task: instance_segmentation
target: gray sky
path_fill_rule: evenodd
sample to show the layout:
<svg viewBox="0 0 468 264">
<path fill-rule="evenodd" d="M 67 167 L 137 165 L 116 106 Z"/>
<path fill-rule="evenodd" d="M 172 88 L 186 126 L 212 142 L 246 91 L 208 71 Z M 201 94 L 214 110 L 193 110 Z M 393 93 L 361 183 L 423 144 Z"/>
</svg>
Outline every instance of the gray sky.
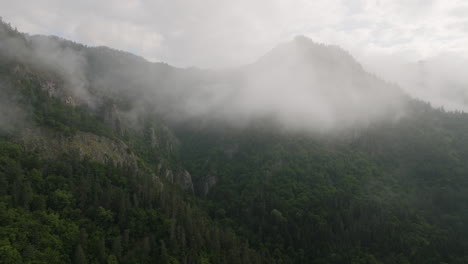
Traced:
<svg viewBox="0 0 468 264">
<path fill-rule="evenodd" d="M 349 50 L 359 59 L 378 56 L 387 57 L 396 57 L 411 61 L 437 56 L 448 52 L 465 56 L 468 52 L 468 0 L 304 0 L 132 0 L 82 0 L 78 1 L 60 0 L 0 0 L 1 16 L 23 32 L 56 35 L 90 45 L 104 45 L 138 54 L 152 61 L 163 61 L 176 66 L 221 67 L 237 65 L 251 62 L 280 42 L 286 41 L 299 34 L 307 36 L 318 42 L 338 45 Z"/>
</svg>

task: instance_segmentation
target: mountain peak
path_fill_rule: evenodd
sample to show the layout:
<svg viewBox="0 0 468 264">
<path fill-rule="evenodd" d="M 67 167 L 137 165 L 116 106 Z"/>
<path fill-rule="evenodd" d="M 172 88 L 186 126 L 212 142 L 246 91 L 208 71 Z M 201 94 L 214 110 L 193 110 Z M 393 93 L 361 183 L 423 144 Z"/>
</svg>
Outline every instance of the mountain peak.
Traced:
<svg viewBox="0 0 468 264">
<path fill-rule="evenodd" d="M 322 68 L 338 68 L 356 71 L 363 71 L 362 67 L 348 52 L 336 45 L 329 45 L 318 43 L 307 37 L 299 34 L 290 41 L 278 45 L 258 60 L 259 64 L 281 65 L 292 66 L 300 64 Z"/>
<path fill-rule="evenodd" d="M 296 35 L 293 40 L 293 42 L 300 43 L 314 43 L 312 39 L 303 35 Z"/>
</svg>

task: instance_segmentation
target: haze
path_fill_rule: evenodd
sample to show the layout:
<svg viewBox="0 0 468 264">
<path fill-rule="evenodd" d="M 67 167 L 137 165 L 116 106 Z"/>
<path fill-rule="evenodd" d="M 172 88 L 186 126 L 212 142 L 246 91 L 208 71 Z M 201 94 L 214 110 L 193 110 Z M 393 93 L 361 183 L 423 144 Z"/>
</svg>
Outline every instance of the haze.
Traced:
<svg viewBox="0 0 468 264">
<path fill-rule="evenodd" d="M 227 67 L 231 69 L 214 72 L 214 76 L 229 75 L 229 81 L 204 76 L 195 90 L 193 77 L 182 78 L 177 74 L 179 88 L 172 92 L 167 88 L 161 90 L 179 101 L 179 107 L 167 111 L 181 118 L 209 115 L 221 119 L 249 120 L 254 117 L 273 115 L 286 125 L 311 123 L 315 127 L 333 127 L 344 123 L 365 123 L 388 113 L 389 109 L 394 109 L 390 119 L 398 118 L 404 112 L 395 98 L 402 98 L 405 93 L 451 110 L 468 110 L 467 84 L 468 80 L 464 73 L 468 43 L 467 28 L 468 1 L 462 1 L 284 1 L 164 1 L 82 1 L 78 2 L 46 0 L 21 1 L 2 1 L 4 19 L 26 32 L 55 35 L 90 45 L 104 45 L 134 53 L 152 61 L 163 61 L 175 66 L 221 69 Z M 296 60 L 294 72 L 284 59 L 289 58 L 289 53 L 259 70 L 242 66 L 253 63 L 280 43 L 291 41 L 297 35 L 303 35 L 318 43 L 338 46 L 346 50 L 364 66 L 364 72 L 353 70 L 362 66 L 354 65 L 340 71 L 332 70 L 318 79 L 305 69 L 316 71 L 322 64 L 311 69 L 304 66 L 304 61 Z M 84 62 L 81 54 L 59 51 L 48 45 L 46 50 L 37 45 L 37 53 L 47 64 L 54 65 L 64 74 L 72 94 L 91 105 L 98 104 L 98 99 L 92 97 L 87 89 L 91 85 L 82 76 Z M 173 84 L 172 80 L 165 80 L 145 77 L 137 81 L 145 95 L 155 92 L 151 89 L 161 83 Z M 115 79 L 104 75 L 92 85 L 114 84 Z M 370 94 L 360 86 L 378 86 L 372 91 L 386 91 L 381 93 Z M 137 72 L 127 67 L 130 77 L 141 76 Z M 403 89 L 403 93 L 389 83 L 396 83 Z M 375 81 L 365 71 L 376 75 Z M 421 61 L 424 61 L 425 69 L 421 71 Z M 249 73 L 237 74 L 248 69 Z"/>
</svg>

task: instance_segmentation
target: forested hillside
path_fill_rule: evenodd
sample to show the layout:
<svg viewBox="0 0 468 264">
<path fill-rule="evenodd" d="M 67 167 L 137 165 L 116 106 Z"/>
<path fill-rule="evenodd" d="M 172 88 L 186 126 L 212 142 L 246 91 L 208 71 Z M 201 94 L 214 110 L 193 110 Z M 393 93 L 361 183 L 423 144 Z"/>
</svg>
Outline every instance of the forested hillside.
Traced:
<svg viewBox="0 0 468 264">
<path fill-rule="evenodd" d="M 350 55 L 336 47 L 321 46 L 303 38 L 277 48 L 254 64 L 242 68 L 219 71 L 175 68 L 163 63 L 150 63 L 137 56 L 103 47 L 89 47 L 58 38 L 21 34 L 3 21 L 0 26 L 0 242 L 0 263 L 341 263 L 468 263 L 468 115 L 460 112 L 447 112 L 406 96 L 396 87 L 366 73 Z M 291 97 L 276 98 L 272 101 L 252 101 L 238 112 L 238 103 L 249 99 L 245 91 L 253 85 L 294 91 L 292 79 L 314 87 L 312 94 L 321 96 L 335 108 L 329 111 L 333 122 L 298 120 L 285 123 L 284 106 L 269 109 L 270 103 Z M 350 102 L 331 97 L 345 88 Z M 287 69 L 305 65 L 294 77 L 286 76 Z M 307 101 L 292 110 L 308 114 Z M 347 75 L 349 79 L 334 79 L 331 69 Z M 312 85 L 329 79 L 325 92 Z M 267 78 L 273 74 L 282 76 L 280 83 L 273 83 Z M 351 97 L 361 92 L 371 96 Z M 382 100 L 370 100 L 380 93 Z"/>
</svg>

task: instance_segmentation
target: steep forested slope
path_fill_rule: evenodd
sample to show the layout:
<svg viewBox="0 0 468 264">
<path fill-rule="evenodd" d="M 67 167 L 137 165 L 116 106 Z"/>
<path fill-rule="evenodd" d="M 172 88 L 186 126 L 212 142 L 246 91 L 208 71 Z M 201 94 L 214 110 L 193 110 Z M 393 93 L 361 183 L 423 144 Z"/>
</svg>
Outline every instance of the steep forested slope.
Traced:
<svg viewBox="0 0 468 264">
<path fill-rule="evenodd" d="M 51 37 L 23 35 L 4 23 L 0 27 L 0 133 L 0 263 L 466 263 L 468 259 L 468 192 L 468 114 L 444 111 L 405 97 L 397 89 L 364 72 L 352 58 L 336 47 L 324 47 L 300 38 L 269 53 L 258 62 L 245 68 L 220 71 L 174 68 L 165 64 L 153 64 L 133 55 L 102 47 L 93 48 Z M 288 129 L 282 115 L 270 109 L 250 120 L 250 112 L 242 112 L 240 122 L 231 114 L 237 101 L 214 100 L 206 107 L 199 105 L 203 98 L 215 98 L 205 87 L 222 89 L 232 98 L 245 99 L 245 93 L 232 91 L 246 84 L 268 84 L 270 89 L 286 89 L 297 78 L 308 84 L 319 79 L 329 80 L 324 101 L 343 107 L 336 112 L 344 115 L 352 110 L 352 104 L 327 96 L 343 89 L 363 89 L 367 94 L 380 93 L 391 96 L 387 107 L 375 111 L 380 120 L 358 117 L 374 110 L 369 104 L 371 97 L 358 97 L 356 102 L 363 106 L 356 112 L 334 118 L 334 127 L 347 120 L 352 122 L 333 132 L 316 129 L 309 130 L 311 125 L 327 125 L 319 122 Z M 307 64 L 292 80 L 281 71 Z M 284 82 L 273 84 L 267 79 L 271 74 L 282 75 Z M 350 79 L 334 80 L 334 69 Z M 194 114 L 183 107 L 198 105 Z M 289 51 L 298 47 L 300 53 L 289 56 Z M 248 106 L 257 110 L 259 100 Z"/>
<path fill-rule="evenodd" d="M 184 166 L 191 171 L 200 194 L 205 195 L 206 207 L 212 217 L 219 220 L 236 229 L 239 234 L 248 237 L 251 245 L 258 248 L 275 249 L 269 253 L 286 263 L 292 262 L 303 263 L 437 263 L 444 261 L 451 263 L 464 263 L 467 245 L 466 236 L 468 230 L 464 224 L 467 219 L 467 143 L 466 126 L 468 119 L 466 114 L 447 113 L 442 110 L 435 110 L 424 104 L 414 102 L 417 108 L 411 117 L 407 117 L 396 124 L 377 126 L 358 136 L 337 139 L 323 138 L 312 138 L 306 135 L 287 135 L 252 129 L 238 133 L 215 133 L 204 131 L 182 136 Z"/>
<path fill-rule="evenodd" d="M 178 141 L 167 127 L 150 112 L 138 122 L 138 127 L 132 129 L 122 121 L 117 108 L 120 102 L 114 100 L 112 96 L 101 98 L 100 107 L 76 102 L 75 98 L 83 99 L 69 90 L 75 83 L 68 83 L 66 74 L 55 68 L 48 67 L 46 61 L 35 58 L 33 42 L 3 23 L 0 32 L 2 47 L 0 73 L 2 100 L 0 162 L 0 263 L 198 263 L 202 262 L 229 263 L 245 259 L 254 262 L 260 261 L 260 255 L 248 247 L 247 241 L 212 220 L 198 205 L 191 194 L 192 184 L 190 174 L 177 163 Z M 126 58 L 127 54 L 115 53 Z M 16 50 L 24 53 L 11 53 Z M 77 45 L 81 50 L 85 46 Z"/>
</svg>

